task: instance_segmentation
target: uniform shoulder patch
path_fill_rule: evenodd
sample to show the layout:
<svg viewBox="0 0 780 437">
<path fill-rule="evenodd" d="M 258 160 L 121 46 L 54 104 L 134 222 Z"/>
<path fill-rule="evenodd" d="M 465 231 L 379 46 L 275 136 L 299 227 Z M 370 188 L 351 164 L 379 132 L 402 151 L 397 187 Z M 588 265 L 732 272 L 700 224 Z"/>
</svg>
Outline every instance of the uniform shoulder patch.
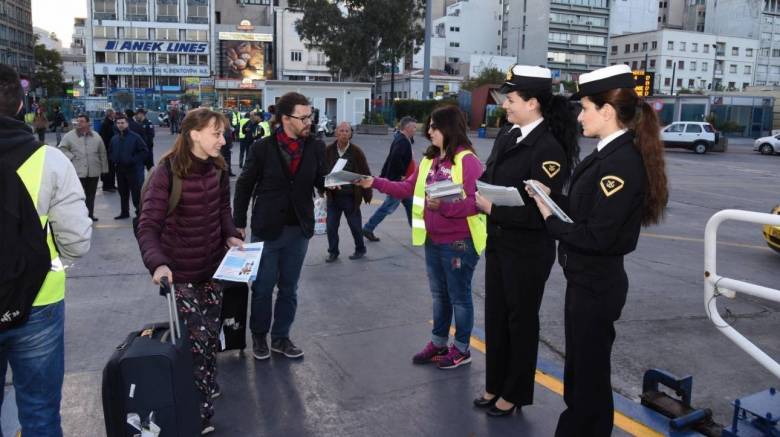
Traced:
<svg viewBox="0 0 780 437">
<path fill-rule="evenodd" d="M 620 178 L 616 176 L 612 175 L 608 175 L 603 177 L 600 181 L 600 187 L 603 192 L 605 196 L 609 197 L 614 194 L 621 190 L 625 185 L 624 181 Z"/>
<path fill-rule="evenodd" d="M 542 167 L 543 171 L 547 174 L 549 178 L 554 178 L 559 172 L 562 166 L 558 162 L 554 161 L 546 161 L 542 163 Z"/>
</svg>

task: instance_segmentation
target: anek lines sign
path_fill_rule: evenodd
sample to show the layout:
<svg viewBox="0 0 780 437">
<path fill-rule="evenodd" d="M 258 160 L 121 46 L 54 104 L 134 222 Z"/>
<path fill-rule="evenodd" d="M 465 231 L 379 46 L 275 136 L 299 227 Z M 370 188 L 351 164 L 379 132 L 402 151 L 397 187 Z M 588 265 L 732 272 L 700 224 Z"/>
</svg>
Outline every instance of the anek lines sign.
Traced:
<svg viewBox="0 0 780 437">
<path fill-rule="evenodd" d="M 160 41 L 146 41 L 124 40 L 107 40 L 102 50 L 105 51 L 131 52 L 173 53 L 205 54 L 208 53 L 208 43 L 198 42 L 182 42 Z M 95 50 L 101 50 L 99 47 Z"/>
</svg>

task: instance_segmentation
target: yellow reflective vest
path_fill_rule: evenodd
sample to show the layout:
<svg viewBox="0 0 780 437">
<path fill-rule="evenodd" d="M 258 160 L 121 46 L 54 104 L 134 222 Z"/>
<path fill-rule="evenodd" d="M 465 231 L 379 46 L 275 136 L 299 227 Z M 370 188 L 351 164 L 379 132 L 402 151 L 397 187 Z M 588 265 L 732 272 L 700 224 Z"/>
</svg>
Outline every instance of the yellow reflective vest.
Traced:
<svg viewBox="0 0 780 437">
<path fill-rule="evenodd" d="M 424 245 L 427 235 L 424 219 L 425 195 L 426 180 L 433 161 L 428 158 L 423 158 L 419 166 L 413 197 L 412 220 L 412 243 L 416 246 Z M 467 220 L 472 240 L 477 254 L 481 255 L 486 246 L 487 235 L 485 214 L 480 213 L 467 217 Z M 455 155 L 451 173 L 453 182 L 463 184 L 463 168 L 462 163 L 463 157 L 474 152 L 467 151 L 462 151 Z"/>
<path fill-rule="evenodd" d="M 51 258 L 51 270 L 47 275 L 41 288 L 32 306 L 43 306 L 58 302 L 64 299 L 66 277 L 63 264 L 56 249 L 50 227 L 48 225 L 48 215 L 39 215 L 41 225 L 46 227 L 47 243 Z M 46 155 L 46 146 L 40 146 L 16 171 L 26 187 L 37 209 Z"/>
<path fill-rule="evenodd" d="M 244 139 L 246 135 L 245 135 L 243 127 L 249 120 L 248 118 L 242 117 L 239 122 L 239 139 L 242 140 Z"/>
<path fill-rule="evenodd" d="M 270 128 L 270 123 L 266 120 L 265 120 L 261 122 L 260 125 L 264 131 L 263 138 L 267 137 L 271 135 Z"/>
</svg>

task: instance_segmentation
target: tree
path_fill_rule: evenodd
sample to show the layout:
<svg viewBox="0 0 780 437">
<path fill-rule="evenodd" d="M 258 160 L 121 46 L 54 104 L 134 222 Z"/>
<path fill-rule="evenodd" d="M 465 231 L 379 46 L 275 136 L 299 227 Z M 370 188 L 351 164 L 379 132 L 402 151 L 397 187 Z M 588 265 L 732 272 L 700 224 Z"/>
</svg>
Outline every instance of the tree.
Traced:
<svg viewBox="0 0 780 437">
<path fill-rule="evenodd" d="M 36 44 L 34 48 L 35 69 L 34 78 L 36 85 L 46 90 L 47 96 L 58 96 L 62 95 L 64 91 L 63 86 L 64 79 L 63 78 L 62 59 L 60 54 L 56 51 L 47 49 L 43 44 Z"/>
<path fill-rule="evenodd" d="M 495 68 L 492 67 L 483 69 L 478 76 L 467 80 L 462 83 L 461 88 L 470 91 L 486 84 L 499 85 L 506 81 L 506 74 Z"/>
<path fill-rule="evenodd" d="M 308 49 L 321 50 L 328 58 L 327 65 L 332 74 L 355 80 L 373 80 L 377 72 L 383 72 L 386 64 L 390 64 L 391 72 L 400 59 L 422 43 L 424 32 L 421 24 L 424 13 L 425 0 L 290 0 L 290 9 L 303 13 L 303 17 L 296 22 L 295 27 Z"/>
</svg>

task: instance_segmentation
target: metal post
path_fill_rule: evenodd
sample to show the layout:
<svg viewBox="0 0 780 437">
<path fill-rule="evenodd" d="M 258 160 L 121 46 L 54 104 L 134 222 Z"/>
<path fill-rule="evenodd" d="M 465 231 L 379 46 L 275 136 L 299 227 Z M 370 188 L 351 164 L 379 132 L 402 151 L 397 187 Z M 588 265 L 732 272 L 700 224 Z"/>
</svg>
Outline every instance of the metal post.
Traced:
<svg viewBox="0 0 780 437">
<path fill-rule="evenodd" d="M 135 63 L 136 53 L 131 53 L 132 59 L 132 67 L 131 74 L 132 84 L 131 82 L 132 107 L 133 111 L 136 107 L 135 86 Z M 130 28 L 133 29 L 133 23 L 134 22 L 130 21 Z"/>
<path fill-rule="evenodd" d="M 424 66 L 423 79 L 422 100 L 428 100 L 430 91 L 430 64 L 431 50 L 432 18 L 432 1 L 428 0 L 426 3 L 425 30 L 424 55 Z"/>
<path fill-rule="evenodd" d="M 677 61 L 673 59 L 673 71 L 671 83 L 670 95 L 674 95 L 675 77 L 676 73 L 676 69 Z"/>
</svg>

